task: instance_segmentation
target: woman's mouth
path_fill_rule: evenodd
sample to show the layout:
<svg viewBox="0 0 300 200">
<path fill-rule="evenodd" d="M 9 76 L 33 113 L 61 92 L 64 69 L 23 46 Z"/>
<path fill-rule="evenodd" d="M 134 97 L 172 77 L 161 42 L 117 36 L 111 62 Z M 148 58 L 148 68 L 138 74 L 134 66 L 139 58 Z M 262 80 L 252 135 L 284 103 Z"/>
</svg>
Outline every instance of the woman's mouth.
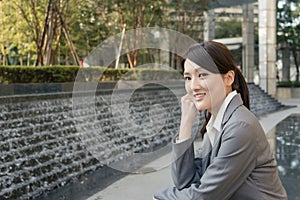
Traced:
<svg viewBox="0 0 300 200">
<path fill-rule="evenodd" d="M 193 95 L 196 101 L 200 101 L 201 100 L 205 97 L 206 93 L 198 93 Z"/>
</svg>

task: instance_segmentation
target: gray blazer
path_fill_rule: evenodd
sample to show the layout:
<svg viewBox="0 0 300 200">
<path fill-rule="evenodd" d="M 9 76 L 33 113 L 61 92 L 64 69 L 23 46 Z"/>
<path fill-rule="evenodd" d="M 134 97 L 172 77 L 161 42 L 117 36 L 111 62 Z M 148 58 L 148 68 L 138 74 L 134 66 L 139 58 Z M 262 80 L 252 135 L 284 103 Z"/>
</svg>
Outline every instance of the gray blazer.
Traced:
<svg viewBox="0 0 300 200">
<path fill-rule="evenodd" d="M 264 132 L 257 118 L 245 107 L 239 94 L 231 100 L 223 117 L 221 132 L 217 133 L 213 148 L 206 133 L 201 148 L 194 152 L 193 139 L 188 140 L 177 144 L 173 140 L 173 150 L 172 177 L 176 187 L 168 188 L 162 191 L 154 193 L 154 197 L 160 200 L 225 200 L 287 200 L 286 192 L 278 176 L 277 165 L 276 161 L 272 153 Z"/>
</svg>

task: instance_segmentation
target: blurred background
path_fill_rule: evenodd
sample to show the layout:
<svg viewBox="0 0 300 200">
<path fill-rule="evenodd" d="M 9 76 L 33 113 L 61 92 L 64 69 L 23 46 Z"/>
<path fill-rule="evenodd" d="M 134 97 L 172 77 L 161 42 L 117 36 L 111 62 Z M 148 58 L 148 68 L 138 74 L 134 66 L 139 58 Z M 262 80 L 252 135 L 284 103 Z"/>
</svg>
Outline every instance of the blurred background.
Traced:
<svg viewBox="0 0 300 200">
<path fill-rule="evenodd" d="M 249 80 L 258 82 L 256 75 L 259 74 L 259 42 L 275 44 L 276 57 L 274 65 L 276 81 L 299 81 L 299 32 L 300 26 L 299 13 L 300 5 L 298 0 L 282 0 L 262 1 L 246 0 L 242 1 L 220 0 L 145 0 L 141 1 L 135 0 L 124 1 L 120 0 L 31 0 L 18 0 L 14 1 L 0 0 L 0 22 L 1 26 L 0 39 L 0 66 L 14 66 L 19 65 L 24 66 L 81 65 L 85 57 L 102 42 L 111 36 L 120 33 L 125 30 L 129 30 L 144 27 L 161 27 L 171 29 L 187 35 L 199 42 L 206 40 L 216 39 L 228 45 L 233 52 L 237 65 L 241 66 Z M 133 68 L 148 62 L 165 63 L 176 69 L 181 67 L 176 65 L 175 59 L 176 55 L 169 55 L 167 58 L 165 53 L 155 49 L 144 49 L 130 52 L 120 57 L 118 65 L 123 68 Z M 260 30 L 267 33 L 268 38 L 275 36 L 271 40 L 262 36 L 259 41 Z M 125 36 L 123 46 L 134 41 L 127 41 Z M 272 26 L 272 29 L 264 29 L 268 26 Z M 117 50 L 119 46 L 111 47 Z M 112 63 L 113 68 L 116 63 Z"/>
</svg>

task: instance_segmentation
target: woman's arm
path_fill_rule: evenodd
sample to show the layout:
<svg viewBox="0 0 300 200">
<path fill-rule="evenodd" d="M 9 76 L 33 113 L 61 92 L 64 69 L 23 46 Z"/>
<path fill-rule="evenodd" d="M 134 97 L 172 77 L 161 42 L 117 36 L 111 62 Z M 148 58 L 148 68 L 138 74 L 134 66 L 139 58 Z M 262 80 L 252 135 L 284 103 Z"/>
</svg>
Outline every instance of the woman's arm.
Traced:
<svg viewBox="0 0 300 200">
<path fill-rule="evenodd" d="M 256 149 L 257 142 L 255 138 L 255 128 L 252 126 L 244 122 L 237 122 L 228 126 L 224 131 L 222 138 L 222 142 L 218 154 L 207 169 L 200 180 L 201 183 L 197 184 L 197 183 L 191 185 L 190 187 L 179 190 L 176 188 L 170 188 L 154 195 L 156 199 L 163 200 L 191 200 L 195 199 L 199 200 L 206 199 L 229 199 L 234 193 L 244 182 L 255 167 Z"/>
<path fill-rule="evenodd" d="M 186 140 L 191 138 L 192 136 L 192 128 L 197 112 L 197 110 L 191 96 L 187 94 L 181 98 L 181 119 L 179 133 L 177 139 L 183 141 L 181 140 Z"/>
<path fill-rule="evenodd" d="M 187 95 L 183 96 L 181 100 L 181 120 L 179 134 L 174 138 L 172 148 L 173 146 L 172 163 L 172 175 L 173 181 L 176 187 L 180 190 L 186 187 L 189 187 L 194 180 L 199 180 L 199 177 L 196 177 L 197 166 L 194 162 L 194 151 L 192 135 L 192 129 L 193 123 L 195 119 L 197 111 L 194 103 L 191 96 L 187 94 Z"/>
<path fill-rule="evenodd" d="M 172 177 L 174 184 L 178 190 L 188 187 L 195 181 L 196 175 L 196 165 L 194 162 L 194 150 L 192 138 L 187 140 L 180 143 L 173 143 L 173 153 L 172 158 L 171 171 Z"/>
</svg>

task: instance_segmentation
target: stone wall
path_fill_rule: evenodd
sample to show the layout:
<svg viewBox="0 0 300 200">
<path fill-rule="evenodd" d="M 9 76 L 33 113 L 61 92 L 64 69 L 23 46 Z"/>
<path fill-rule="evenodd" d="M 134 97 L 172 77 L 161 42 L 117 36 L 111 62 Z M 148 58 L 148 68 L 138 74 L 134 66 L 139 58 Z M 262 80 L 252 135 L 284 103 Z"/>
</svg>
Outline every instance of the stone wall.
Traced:
<svg viewBox="0 0 300 200">
<path fill-rule="evenodd" d="M 281 99 L 299 98 L 300 98 L 300 87 L 277 87 L 277 89 L 276 98 Z"/>
<path fill-rule="evenodd" d="M 136 153 L 149 152 L 165 147 L 178 130 L 180 119 L 180 96 L 185 95 L 184 86 L 180 83 L 166 86 L 155 84 L 146 85 L 134 91 L 126 90 L 109 90 L 93 92 L 85 91 L 75 95 L 70 92 L 45 94 L 36 94 L 16 96 L 0 97 L 0 199 L 33 199 L 64 186 L 86 174 L 91 173 L 113 163 L 121 162 Z M 280 103 L 265 93 L 255 85 L 249 84 L 253 112 L 258 116 L 274 111 L 282 107 Z M 143 163 L 137 163 L 132 162 L 130 167 L 134 169 Z"/>
</svg>

